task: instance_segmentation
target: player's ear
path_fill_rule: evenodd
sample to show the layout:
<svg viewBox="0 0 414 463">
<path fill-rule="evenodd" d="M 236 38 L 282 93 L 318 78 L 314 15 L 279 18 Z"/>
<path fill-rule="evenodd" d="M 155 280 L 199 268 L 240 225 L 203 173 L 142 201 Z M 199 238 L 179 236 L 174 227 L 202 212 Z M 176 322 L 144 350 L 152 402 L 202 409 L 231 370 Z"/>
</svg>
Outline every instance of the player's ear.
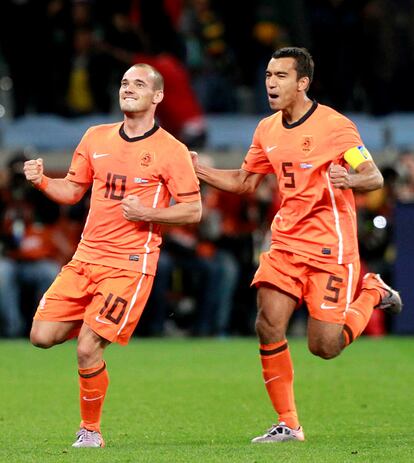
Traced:
<svg viewBox="0 0 414 463">
<path fill-rule="evenodd" d="M 298 81 L 298 90 L 301 91 L 307 91 L 310 84 L 310 82 L 309 77 L 303 76 L 305 77 L 301 77 Z"/>
<path fill-rule="evenodd" d="M 153 103 L 157 104 L 161 102 L 163 100 L 164 94 L 163 90 L 158 90 L 155 94 L 153 98 Z"/>
</svg>

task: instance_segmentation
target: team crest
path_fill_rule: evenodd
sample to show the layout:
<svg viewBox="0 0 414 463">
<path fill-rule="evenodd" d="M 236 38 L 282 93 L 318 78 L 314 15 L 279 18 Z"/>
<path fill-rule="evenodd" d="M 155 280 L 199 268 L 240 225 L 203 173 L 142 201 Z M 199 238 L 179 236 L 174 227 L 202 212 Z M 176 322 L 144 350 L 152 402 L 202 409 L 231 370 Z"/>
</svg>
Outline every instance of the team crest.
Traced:
<svg viewBox="0 0 414 463">
<path fill-rule="evenodd" d="M 312 136 L 303 136 L 302 139 L 302 143 L 301 145 L 302 151 L 307 153 L 311 151 L 313 148 L 314 147 L 313 138 Z"/>
<path fill-rule="evenodd" d="M 154 154 L 146 151 L 145 151 L 140 154 L 139 161 L 141 167 L 149 167 L 154 161 Z"/>
</svg>

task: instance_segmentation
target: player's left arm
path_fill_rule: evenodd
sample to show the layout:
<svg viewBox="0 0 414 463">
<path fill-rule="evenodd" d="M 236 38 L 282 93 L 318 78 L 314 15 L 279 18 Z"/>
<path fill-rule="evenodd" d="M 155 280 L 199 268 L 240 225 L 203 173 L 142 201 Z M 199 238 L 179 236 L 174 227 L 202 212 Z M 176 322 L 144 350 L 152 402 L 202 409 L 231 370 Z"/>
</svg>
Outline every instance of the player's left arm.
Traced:
<svg viewBox="0 0 414 463">
<path fill-rule="evenodd" d="M 331 166 L 329 170 L 329 174 L 331 182 L 334 188 L 343 189 L 352 189 L 355 191 L 366 192 L 378 189 L 383 187 L 383 177 L 367 149 L 361 145 L 347 150 L 344 154 L 344 159 L 355 171 L 350 173 L 345 167 L 336 164 Z"/>
<path fill-rule="evenodd" d="M 201 221 L 202 207 L 200 199 L 189 202 L 180 202 L 165 208 L 155 208 L 144 206 L 139 199 L 138 196 L 128 195 L 122 201 L 122 209 L 123 217 L 127 220 L 136 222 L 137 221 L 150 222 L 152 223 L 181 225 L 195 223 Z"/>
</svg>

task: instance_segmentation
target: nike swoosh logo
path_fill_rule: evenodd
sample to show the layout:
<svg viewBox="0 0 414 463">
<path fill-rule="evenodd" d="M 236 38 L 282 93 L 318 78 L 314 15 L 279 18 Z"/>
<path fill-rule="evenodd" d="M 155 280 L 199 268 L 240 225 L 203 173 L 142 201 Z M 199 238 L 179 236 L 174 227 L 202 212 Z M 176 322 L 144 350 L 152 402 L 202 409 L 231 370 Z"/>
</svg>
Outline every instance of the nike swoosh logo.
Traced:
<svg viewBox="0 0 414 463">
<path fill-rule="evenodd" d="M 269 379 L 264 382 L 266 384 L 270 382 L 279 378 L 280 378 L 280 374 L 279 376 L 276 376 Z"/>
<path fill-rule="evenodd" d="M 98 400 L 104 397 L 104 395 L 101 395 L 101 396 L 93 398 L 88 398 L 84 396 L 82 398 L 83 400 L 88 401 L 93 401 Z"/>
<path fill-rule="evenodd" d="M 266 147 L 266 152 L 268 153 L 275 149 L 276 147 L 277 149 L 277 145 L 272 146 Z"/>
<path fill-rule="evenodd" d="M 107 156 L 111 155 L 109 154 L 111 153 L 107 153 L 99 154 L 95 152 L 93 154 L 93 158 L 96 159 Z"/>
<path fill-rule="evenodd" d="M 324 303 L 323 302 L 320 306 L 321 309 L 335 309 L 338 307 L 334 306 L 331 306 L 327 305 Z"/>
<path fill-rule="evenodd" d="M 100 319 L 99 316 L 96 316 L 95 320 L 100 323 L 105 324 L 111 325 L 112 324 L 111 322 L 107 322 L 103 320 Z"/>
</svg>

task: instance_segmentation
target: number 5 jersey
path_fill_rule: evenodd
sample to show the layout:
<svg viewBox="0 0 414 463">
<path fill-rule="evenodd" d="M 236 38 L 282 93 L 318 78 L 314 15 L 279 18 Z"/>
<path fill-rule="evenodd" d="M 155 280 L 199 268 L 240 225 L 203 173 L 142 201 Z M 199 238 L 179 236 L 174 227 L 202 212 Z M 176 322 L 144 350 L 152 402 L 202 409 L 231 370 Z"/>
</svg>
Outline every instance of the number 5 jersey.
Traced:
<svg viewBox="0 0 414 463">
<path fill-rule="evenodd" d="M 272 223 L 272 248 L 284 250 L 325 262 L 347 264 L 358 258 L 358 250 L 355 205 L 352 190 L 335 189 L 332 185 L 329 176 L 329 168 L 334 164 L 356 168 L 363 162 L 373 159 L 364 147 L 359 134 L 355 126 L 349 119 L 328 107 L 314 102 L 309 111 L 297 122 L 289 124 L 284 121 L 280 112 L 262 120 L 256 129 L 251 146 L 242 166 L 245 171 L 264 174 L 274 173 L 278 179 L 281 206 Z"/>
</svg>

